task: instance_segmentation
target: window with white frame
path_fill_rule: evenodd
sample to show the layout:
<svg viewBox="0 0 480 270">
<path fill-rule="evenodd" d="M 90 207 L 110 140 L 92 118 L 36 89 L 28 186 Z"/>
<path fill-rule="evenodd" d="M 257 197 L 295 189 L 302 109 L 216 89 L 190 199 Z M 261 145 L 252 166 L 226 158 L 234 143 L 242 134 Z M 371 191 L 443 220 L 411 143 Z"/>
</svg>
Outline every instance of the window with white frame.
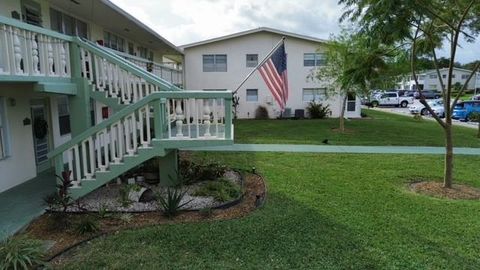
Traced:
<svg viewBox="0 0 480 270">
<path fill-rule="evenodd" d="M 429 86 L 429 90 L 436 90 L 437 89 L 437 85 L 436 84 L 432 84 L 430 85 Z"/>
<path fill-rule="evenodd" d="M 258 102 L 258 89 L 247 89 L 246 92 L 246 101 L 249 102 Z"/>
<path fill-rule="evenodd" d="M 258 64 L 258 54 L 247 54 L 246 57 L 246 67 L 256 67 Z"/>
<path fill-rule="evenodd" d="M 461 77 L 461 79 L 465 80 L 470 76 L 467 74 L 462 74 Z"/>
<path fill-rule="evenodd" d="M 437 75 L 433 74 L 429 75 L 429 78 L 432 79 L 436 79 L 439 77 Z"/>
<path fill-rule="evenodd" d="M 70 118 L 69 105 L 68 101 L 68 97 L 64 96 L 57 98 L 57 100 L 59 125 L 60 135 L 65 135 L 71 133 Z"/>
<path fill-rule="evenodd" d="M 125 51 L 125 40 L 122 38 L 116 35 L 106 31 L 104 31 L 104 46 L 118 51 L 123 52 Z"/>
<path fill-rule="evenodd" d="M 0 97 L 0 159 L 4 159 L 7 155 L 7 140 L 6 123 L 4 98 Z"/>
<path fill-rule="evenodd" d="M 314 101 L 317 102 L 322 101 L 325 99 L 326 95 L 326 89 L 324 88 L 304 88 L 303 91 L 303 101 L 306 102 Z"/>
<path fill-rule="evenodd" d="M 323 53 L 304 53 L 304 66 L 324 66 L 326 63 L 326 55 Z"/>
<path fill-rule="evenodd" d="M 209 54 L 207 55 L 203 55 L 203 72 L 226 72 L 227 70 L 227 55 L 225 54 Z"/>
<path fill-rule="evenodd" d="M 87 23 L 83 21 L 68 15 L 60 11 L 50 8 L 50 18 L 51 26 L 52 30 L 65 34 L 69 35 L 82 37 L 84 38 L 88 38 L 88 27 Z"/>
</svg>

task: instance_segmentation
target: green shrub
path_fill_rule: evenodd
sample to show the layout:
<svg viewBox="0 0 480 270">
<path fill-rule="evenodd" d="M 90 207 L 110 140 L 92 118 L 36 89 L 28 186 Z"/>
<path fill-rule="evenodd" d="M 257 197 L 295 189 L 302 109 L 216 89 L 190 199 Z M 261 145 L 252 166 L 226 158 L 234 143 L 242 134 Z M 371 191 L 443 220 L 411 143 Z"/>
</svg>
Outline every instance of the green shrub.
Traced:
<svg viewBox="0 0 480 270">
<path fill-rule="evenodd" d="M 263 106 L 258 106 L 255 112 L 255 119 L 266 120 L 264 119 L 269 119 L 269 114 L 267 108 Z"/>
<path fill-rule="evenodd" d="M 32 239 L 27 236 L 15 236 L 7 238 L 0 243 L 0 270 L 15 269 L 29 269 L 34 268 L 38 266 L 44 266 L 45 264 L 42 259 L 44 255 L 44 249 L 41 241 Z"/>
<path fill-rule="evenodd" d="M 84 216 L 86 217 L 82 217 L 75 227 L 75 232 L 79 235 L 81 235 L 93 233 L 98 231 L 99 229 L 97 220 L 90 216 Z"/>
<path fill-rule="evenodd" d="M 324 106 L 320 103 L 316 103 L 315 101 L 310 101 L 308 106 L 306 108 L 310 118 L 315 119 L 322 119 L 328 117 L 329 113 L 330 115 L 330 110 L 328 105 Z"/>
<path fill-rule="evenodd" d="M 160 206 L 163 211 L 164 216 L 169 217 L 173 217 L 177 215 L 182 207 L 186 205 L 191 202 L 191 200 L 186 202 L 182 203 L 184 197 L 187 192 L 186 190 L 182 191 L 181 188 L 173 187 L 168 187 L 166 193 L 167 194 L 157 194 L 157 200 Z"/>
<path fill-rule="evenodd" d="M 193 196 L 213 197 L 216 201 L 224 202 L 232 200 L 240 196 L 241 192 L 240 187 L 230 181 L 222 178 L 214 181 L 208 181 L 202 184 L 198 190 L 194 192 Z"/>
<path fill-rule="evenodd" d="M 224 174 L 227 169 L 225 166 L 215 163 L 211 163 L 204 165 L 197 164 L 193 162 L 186 160 L 181 160 L 179 166 L 179 175 L 183 181 L 182 184 L 192 184 L 204 180 L 209 180 L 216 179 L 224 175 Z"/>
</svg>

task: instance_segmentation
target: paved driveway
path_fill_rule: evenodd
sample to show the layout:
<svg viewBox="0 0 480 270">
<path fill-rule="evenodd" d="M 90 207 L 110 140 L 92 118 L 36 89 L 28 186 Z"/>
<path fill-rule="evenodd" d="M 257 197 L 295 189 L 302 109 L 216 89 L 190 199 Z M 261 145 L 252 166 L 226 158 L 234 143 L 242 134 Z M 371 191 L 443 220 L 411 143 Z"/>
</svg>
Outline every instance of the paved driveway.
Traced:
<svg viewBox="0 0 480 270">
<path fill-rule="evenodd" d="M 404 108 L 388 106 L 384 106 L 380 107 L 374 108 L 373 109 L 381 111 L 393 113 L 403 115 L 411 115 L 408 108 Z M 463 126 L 471 128 L 478 128 L 478 123 L 474 122 L 462 122 L 457 120 L 453 120 L 453 125 Z M 425 119 L 436 121 L 432 117 L 428 116 L 424 116 Z M 413 105 L 420 105 L 421 107 L 421 103 L 418 101 L 420 100 L 415 100 Z"/>
</svg>

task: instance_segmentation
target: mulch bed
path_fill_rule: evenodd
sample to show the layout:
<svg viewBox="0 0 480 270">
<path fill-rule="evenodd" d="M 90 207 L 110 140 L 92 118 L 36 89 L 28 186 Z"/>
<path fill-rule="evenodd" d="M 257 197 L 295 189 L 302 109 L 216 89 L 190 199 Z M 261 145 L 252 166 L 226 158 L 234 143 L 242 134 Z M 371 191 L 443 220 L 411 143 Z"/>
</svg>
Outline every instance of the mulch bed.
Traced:
<svg viewBox="0 0 480 270">
<path fill-rule="evenodd" d="M 262 177 L 255 174 L 247 174 L 245 177 L 245 192 L 242 200 L 237 204 L 225 209 L 212 209 L 211 215 L 206 216 L 198 211 L 184 211 L 175 217 L 171 218 L 164 217 L 161 212 L 131 213 L 129 221 L 120 218 L 121 214 L 112 214 L 110 217 L 98 218 L 99 231 L 93 234 L 79 235 L 72 228 L 61 230 L 52 230 L 52 218 L 51 214 L 45 214 L 36 219 L 25 229 L 24 233 L 35 239 L 43 240 L 52 242 L 53 246 L 47 251 L 47 255 L 53 264 L 59 263 L 60 257 L 59 255 L 73 247 L 96 237 L 128 229 L 133 229 L 163 224 L 168 224 L 225 220 L 243 217 L 263 204 L 265 200 L 266 187 Z M 73 224 L 86 215 L 84 214 L 68 214 L 68 218 Z"/>
<path fill-rule="evenodd" d="M 409 188 L 411 191 L 419 193 L 425 195 L 441 198 L 464 200 L 480 200 L 480 189 L 472 187 L 465 185 L 454 184 L 452 188 L 444 188 L 443 183 L 439 182 L 429 181 L 421 181 L 417 182 L 409 183 Z"/>
</svg>

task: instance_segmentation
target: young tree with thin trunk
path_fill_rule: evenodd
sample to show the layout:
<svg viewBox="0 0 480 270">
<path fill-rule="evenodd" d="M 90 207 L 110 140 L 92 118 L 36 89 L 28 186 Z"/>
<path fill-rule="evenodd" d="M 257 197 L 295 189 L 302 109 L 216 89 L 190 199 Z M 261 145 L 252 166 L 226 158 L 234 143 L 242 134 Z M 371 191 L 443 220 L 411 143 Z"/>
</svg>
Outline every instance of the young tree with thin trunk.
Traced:
<svg viewBox="0 0 480 270">
<path fill-rule="evenodd" d="M 456 95 L 452 95 L 453 89 L 452 76 L 460 40 L 463 39 L 467 42 L 475 42 L 480 31 L 480 1 L 475 0 L 340 0 L 339 3 L 346 5 L 346 10 L 342 16 L 341 21 L 346 19 L 358 23 L 360 27 L 360 31 L 385 44 L 400 46 L 410 51 L 410 66 L 411 74 L 415 81 L 416 89 L 419 93 L 421 102 L 444 131 L 445 144 L 444 187 L 451 188 L 453 181 L 453 157 L 452 114 L 454 106 L 467 88 L 470 81 L 480 67 L 480 62 L 476 63 L 470 75 Z M 445 119 L 443 120 L 434 112 L 423 96 L 418 82 L 417 73 L 419 69 L 417 60 L 420 56 L 432 59 L 442 88 L 442 93 L 444 101 Z M 438 52 L 446 45 L 449 54 L 448 76 L 445 81 L 440 74 L 440 67 Z"/>
<path fill-rule="evenodd" d="M 326 66 L 322 67 L 315 71 L 314 77 L 320 81 L 327 82 L 327 86 L 329 95 L 336 95 L 342 97 L 339 120 L 339 131 L 345 132 L 345 113 L 349 94 L 350 95 L 360 96 L 368 94 L 374 81 L 379 78 L 386 66 L 385 58 L 388 56 L 385 48 L 372 43 L 367 37 L 359 34 L 353 34 L 350 30 L 343 29 L 340 35 L 332 37 L 328 45 L 328 49 L 326 53 Z"/>
</svg>

